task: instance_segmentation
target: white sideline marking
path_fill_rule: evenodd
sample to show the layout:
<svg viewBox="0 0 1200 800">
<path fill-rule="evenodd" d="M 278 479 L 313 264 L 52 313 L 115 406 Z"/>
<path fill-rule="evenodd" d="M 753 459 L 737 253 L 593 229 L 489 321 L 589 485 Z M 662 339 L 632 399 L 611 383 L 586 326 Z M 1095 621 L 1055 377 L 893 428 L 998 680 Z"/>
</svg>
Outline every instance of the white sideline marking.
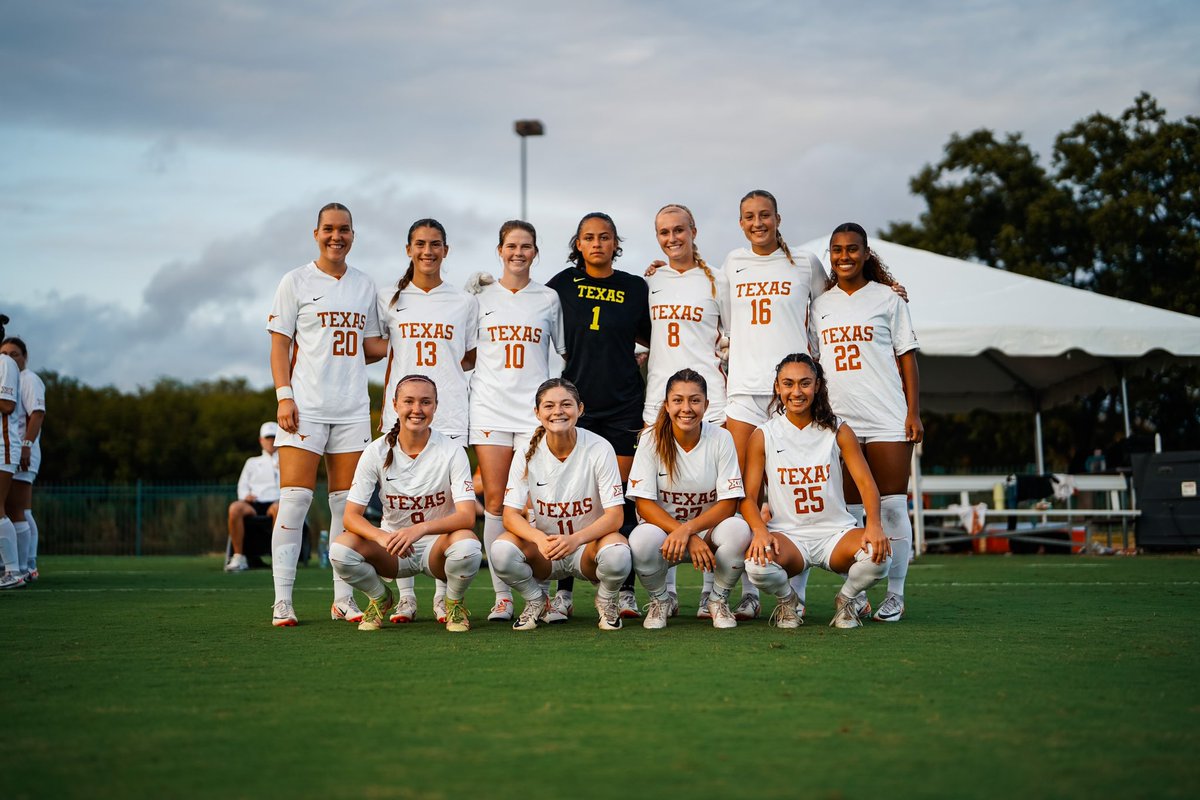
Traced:
<svg viewBox="0 0 1200 800">
<path fill-rule="evenodd" d="M 1200 580 L 1183 580 L 1179 581 L 1077 581 L 1070 582 L 1048 581 L 944 582 L 923 583 L 917 582 L 912 584 L 923 588 L 954 587 L 979 588 L 984 587 L 1054 587 L 1121 586 L 1200 586 Z M 104 593 L 109 592 L 210 593 L 253 592 L 268 595 L 271 591 L 269 584 L 259 587 L 222 587 L 200 588 L 169 587 L 57 588 L 36 588 L 30 587 L 3 593 L 9 596 L 32 593 Z M 294 590 L 300 592 L 330 592 L 331 586 L 321 587 L 301 587 Z"/>
</svg>

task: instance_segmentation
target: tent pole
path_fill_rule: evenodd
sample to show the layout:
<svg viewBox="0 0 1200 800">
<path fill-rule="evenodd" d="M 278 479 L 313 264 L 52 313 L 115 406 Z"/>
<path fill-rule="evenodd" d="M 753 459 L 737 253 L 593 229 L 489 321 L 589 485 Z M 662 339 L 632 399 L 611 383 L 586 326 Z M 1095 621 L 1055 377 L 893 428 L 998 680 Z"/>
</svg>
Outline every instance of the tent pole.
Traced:
<svg viewBox="0 0 1200 800">
<path fill-rule="evenodd" d="M 1040 406 L 1035 413 L 1035 453 L 1037 474 L 1041 475 L 1045 473 L 1045 469 L 1043 443 L 1042 420 Z"/>
<path fill-rule="evenodd" d="M 1122 369 L 1120 386 L 1121 385 L 1122 406 L 1125 437 L 1128 440 L 1131 436 L 1131 427 L 1129 413 L 1129 408 L 1127 386 L 1126 377 Z"/>
<path fill-rule="evenodd" d="M 923 493 L 922 489 L 921 460 L 922 444 L 918 443 L 914 446 L 911 458 L 910 481 L 910 490 L 912 498 L 912 507 L 914 540 L 912 554 L 914 559 L 920 557 L 924 551 Z"/>
</svg>

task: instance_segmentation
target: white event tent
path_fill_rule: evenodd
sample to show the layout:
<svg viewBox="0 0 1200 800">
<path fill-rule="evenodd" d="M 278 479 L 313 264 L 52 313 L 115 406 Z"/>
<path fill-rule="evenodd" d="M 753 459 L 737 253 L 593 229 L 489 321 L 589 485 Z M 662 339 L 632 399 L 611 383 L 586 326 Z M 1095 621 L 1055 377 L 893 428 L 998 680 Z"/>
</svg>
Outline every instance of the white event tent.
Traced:
<svg viewBox="0 0 1200 800">
<path fill-rule="evenodd" d="M 1035 456 L 1039 472 L 1043 472 L 1040 409 L 1071 400 L 1100 386 L 1124 385 L 1125 374 L 1169 361 L 1200 360 L 1200 318 L 1077 289 L 873 238 L 870 244 L 909 294 L 911 312 L 921 349 L 918 357 L 922 410 L 951 412 L 982 408 L 1000 411 L 1030 411 L 1036 414 Z M 828 238 L 808 242 L 801 247 L 820 256 L 828 271 Z"/>
</svg>

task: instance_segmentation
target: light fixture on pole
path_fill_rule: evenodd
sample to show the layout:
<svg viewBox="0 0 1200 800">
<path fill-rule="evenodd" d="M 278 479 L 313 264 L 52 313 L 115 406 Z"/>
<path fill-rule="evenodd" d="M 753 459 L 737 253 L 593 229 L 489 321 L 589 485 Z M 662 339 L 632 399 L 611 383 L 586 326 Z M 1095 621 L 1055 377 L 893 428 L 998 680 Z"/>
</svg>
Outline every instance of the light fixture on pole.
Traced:
<svg viewBox="0 0 1200 800">
<path fill-rule="evenodd" d="M 527 220 L 527 168 L 526 139 L 531 136 L 544 136 L 544 124 L 539 120 L 517 120 L 514 124 L 514 129 L 521 141 L 521 220 Z"/>
</svg>

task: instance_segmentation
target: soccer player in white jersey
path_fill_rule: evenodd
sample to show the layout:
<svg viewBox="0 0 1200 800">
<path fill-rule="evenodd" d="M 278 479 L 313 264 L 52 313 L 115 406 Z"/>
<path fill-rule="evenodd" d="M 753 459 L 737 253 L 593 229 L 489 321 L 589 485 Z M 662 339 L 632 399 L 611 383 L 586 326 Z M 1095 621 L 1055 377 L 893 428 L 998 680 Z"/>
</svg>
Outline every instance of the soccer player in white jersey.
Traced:
<svg viewBox="0 0 1200 800">
<path fill-rule="evenodd" d="M 799 599 L 788 580 L 813 565 L 847 577 L 836 597 L 832 626 L 842 628 L 862 626 L 854 598 L 884 577 L 890 564 L 890 546 L 880 524 L 879 495 L 853 430 L 833 415 L 820 365 L 805 353 L 787 355 L 776 368 L 770 419 L 753 433 L 748 444 L 744 499 L 741 510 L 754 535 L 745 557 L 746 576 L 761 589 L 776 596 L 779 601 L 770 621 L 782 629 L 800 626 Z M 842 463 L 856 484 L 865 507 L 866 526 L 861 528 L 845 506 L 842 483 Z M 772 514 L 769 522 L 763 522 L 757 499 L 764 485 Z"/>
<path fill-rule="evenodd" d="M 480 565 L 482 556 L 481 544 L 472 530 L 475 518 L 475 497 L 470 466 L 463 447 L 430 427 L 439 404 L 437 388 L 428 376 L 413 374 L 398 379 L 392 405 L 396 419 L 388 433 L 371 444 L 359 459 L 345 514 L 345 531 L 330 545 L 329 558 L 335 573 L 371 598 L 358 629 L 376 631 L 395 600 L 380 578 L 410 578 L 420 573 L 447 582 L 446 630 L 463 633 L 471 628 L 464 596 Z M 377 488 L 383 505 L 382 527 L 376 528 L 362 515 Z"/>
<path fill-rule="evenodd" d="M 856 431 L 881 496 L 882 527 L 892 546 L 892 559 L 886 596 L 873 618 L 894 623 L 903 617 L 905 581 L 912 549 L 913 532 L 907 506 L 907 491 L 913 446 L 924 438 L 919 407 L 918 344 L 906 303 L 889 287 L 896 283 L 878 256 L 870 249 L 865 230 L 857 223 L 846 223 L 834 229 L 830 244 L 830 260 L 833 273 L 828 290 L 812 304 L 820 351 L 820 361 L 828 378 L 829 397 L 834 413 Z M 846 481 L 845 493 L 851 512 L 861 516 L 862 507 L 855 483 Z"/>
<path fill-rule="evenodd" d="M 576 425 L 584 409 L 577 388 L 567 379 L 555 378 L 545 381 L 536 392 L 535 407 L 539 424 L 524 455 L 513 460 L 504 500 L 504 532 L 493 545 L 494 566 L 502 580 L 521 594 L 526 605 L 512 627 L 517 630 L 533 630 L 543 618 L 550 602 L 541 581 L 571 576 L 597 583 L 596 603 L 600 630 L 617 630 L 623 627 L 618 594 L 631 566 L 630 546 L 619 532 L 623 520 L 624 492 L 613 446 L 599 435 Z"/>
<path fill-rule="evenodd" d="M 425 218 L 414 222 L 408 230 L 406 250 L 410 263 L 395 287 L 384 287 L 380 292 L 380 315 L 388 342 L 384 398 L 394 397 L 397 377 L 412 373 L 427 374 L 438 386 L 441 400 L 434 428 L 464 449 L 468 443 L 468 379 L 465 373 L 474 364 L 476 343 L 477 307 L 472 295 L 443 281 L 442 264 L 450 249 L 444 226 L 435 219 Z M 412 578 L 398 581 L 398 602 L 391 621 L 402 623 L 415 619 L 417 604 Z M 439 623 L 445 621 L 445 583 L 437 581 L 433 607 Z M 381 417 L 381 430 L 389 431 L 397 418 L 393 406 L 384 399 Z"/>
<path fill-rule="evenodd" d="M 332 202 L 321 209 L 313 235 L 319 250 L 317 259 L 285 275 L 277 289 L 267 326 L 271 336 L 270 364 L 276 389 L 281 498 L 272 536 L 272 567 L 275 589 L 272 623 L 278 627 L 296 626 L 293 590 L 303 528 L 316 483 L 319 462 L 324 454 L 328 478 L 331 541 L 340 536 L 346 499 L 360 453 L 371 440 L 369 400 L 365 364 L 380 359 L 386 350 L 378 313 L 377 289 L 370 277 L 345 263 L 354 239 L 352 216 L 345 206 Z M 335 575 L 332 618 L 361 621 L 362 613 L 355 604 L 351 587 Z"/>
<path fill-rule="evenodd" d="M 671 605 L 666 579 L 669 565 L 689 560 L 695 568 L 716 574 L 707 607 L 715 628 L 736 628 L 736 621 L 727 604 L 730 590 L 743 573 L 744 554 L 752 536 L 745 521 L 733 515 L 743 495 L 741 473 L 729 431 L 704 420 L 708 405 L 706 380 L 694 370 L 684 369 L 667 378 L 664 401 L 652 426 L 643 434 L 630 475 L 628 494 L 636 499 L 638 513 L 644 521 L 633 530 L 629 539 L 636 572 L 651 596 L 643 624 L 648 630 L 665 628 Z"/>
<path fill-rule="evenodd" d="M 779 231 L 780 218 L 775 197 L 765 190 L 752 190 L 742 198 L 739 208 L 739 223 L 750 247 L 736 249 L 727 256 L 721 270 L 728 284 L 730 307 L 728 317 L 729 357 L 727 427 L 733 437 L 744 471 L 747 444 L 752 431 L 768 419 L 767 409 L 772 397 L 771 375 L 776 364 L 802 342 L 809 351 L 808 316 L 810 300 L 824 291 L 827 277 L 818 257 L 803 250 L 793 254 Z M 749 594 L 733 609 L 739 620 L 758 617 L 760 607 L 756 593 Z M 803 604 L 807 575 L 798 578 L 795 587 Z"/>
<path fill-rule="evenodd" d="M 483 531 L 484 545 L 491 565 L 491 546 L 504 529 L 502 516 L 504 493 L 515 449 L 524 449 L 538 424 L 533 408 L 537 387 L 549 377 L 549 357 L 552 347 L 560 354 L 564 353 L 561 303 L 556 292 L 530 279 L 530 270 L 538 252 L 535 228 L 528 222 L 513 219 L 501 225 L 497 250 L 502 266 L 501 278 L 480 287 L 476 297 L 479 314 L 475 367 L 471 378 L 470 431 L 469 441 L 476 453 L 483 487 L 485 512 Z M 510 621 L 514 615 L 511 589 L 490 569 L 495 601 L 487 619 L 495 621 Z"/>
<path fill-rule="evenodd" d="M 24 567 L 19 563 L 16 525 L 24 525 L 22 509 L 14 508 L 9 500 L 13 479 L 19 467 L 20 455 L 20 419 L 23 413 L 20 389 L 20 367 L 9 355 L 0 354 L 0 556 L 4 570 L 0 578 L 0 590 L 18 588 L 25 585 Z M 0 340 L 4 334 L 4 325 L 9 321 L 6 316 L 0 314 Z"/>
<path fill-rule="evenodd" d="M 32 487 L 41 464 L 41 452 L 40 437 L 46 410 L 44 383 L 37 374 L 28 369 L 28 352 L 25 342 L 17 337 L 7 337 L 0 344 L 0 352 L 11 357 L 20 368 L 20 389 L 23 412 L 21 416 L 21 446 L 18 468 L 9 493 L 8 504 L 14 511 L 22 510 L 27 531 L 17 523 L 18 560 L 28 583 L 38 579 L 37 558 L 38 533 L 32 510 Z"/>
</svg>

